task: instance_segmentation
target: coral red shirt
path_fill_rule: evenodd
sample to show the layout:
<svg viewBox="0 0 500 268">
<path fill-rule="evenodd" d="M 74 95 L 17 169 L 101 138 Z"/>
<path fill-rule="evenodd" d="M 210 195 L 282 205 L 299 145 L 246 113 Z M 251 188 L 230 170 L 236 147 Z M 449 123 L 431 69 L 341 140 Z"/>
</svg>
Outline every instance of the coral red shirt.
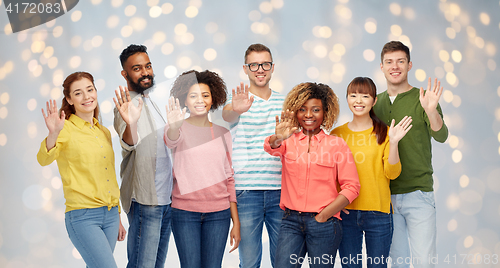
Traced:
<svg viewBox="0 0 500 268">
<path fill-rule="evenodd" d="M 354 159 L 348 146 L 344 140 L 338 137 L 327 135 L 322 130 L 311 138 L 309 151 L 308 153 L 309 141 L 309 137 L 302 133 L 295 133 L 283 142 L 279 148 L 272 149 L 269 143 L 270 136 L 265 139 L 264 146 L 264 150 L 270 154 L 281 158 L 282 164 L 282 183 L 280 207 L 303 212 L 320 212 L 341 194 L 351 202 L 358 196 L 360 187 L 358 175 Z M 340 219 L 340 213 L 333 215 Z M 340 192 L 338 192 L 337 184 L 340 188 Z"/>
</svg>

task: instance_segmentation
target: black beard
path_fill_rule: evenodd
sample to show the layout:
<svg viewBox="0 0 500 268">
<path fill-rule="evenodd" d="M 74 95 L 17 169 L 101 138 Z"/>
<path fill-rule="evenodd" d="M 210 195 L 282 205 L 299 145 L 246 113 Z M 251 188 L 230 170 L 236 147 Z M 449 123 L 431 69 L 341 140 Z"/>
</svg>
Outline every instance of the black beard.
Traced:
<svg viewBox="0 0 500 268">
<path fill-rule="evenodd" d="M 127 74 L 127 81 L 128 81 L 130 86 L 133 91 L 138 93 L 141 94 L 148 89 L 154 86 L 154 76 L 149 75 L 145 76 L 142 77 L 138 79 L 137 83 L 136 83 L 130 79 L 130 78 Z M 141 85 L 141 81 L 145 79 L 149 79 L 151 82 L 149 86 L 145 87 Z"/>
</svg>

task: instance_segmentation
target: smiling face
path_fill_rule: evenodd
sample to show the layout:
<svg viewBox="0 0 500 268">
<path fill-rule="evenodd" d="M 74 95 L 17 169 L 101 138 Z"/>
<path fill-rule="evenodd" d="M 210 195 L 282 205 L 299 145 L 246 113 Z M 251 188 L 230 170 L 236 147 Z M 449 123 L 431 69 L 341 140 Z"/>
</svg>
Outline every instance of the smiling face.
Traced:
<svg viewBox="0 0 500 268">
<path fill-rule="evenodd" d="M 320 132 L 320 128 L 323 122 L 324 109 L 321 99 L 312 98 L 312 99 L 307 100 L 304 104 L 296 113 L 297 118 L 298 122 L 302 128 L 303 133 L 311 137 L 316 134 Z"/>
<path fill-rule="evenodd" d="M 76 115 L 83 119 L 90 117 L 90 118 L 94 116 L 94 111 L 97 106 L 97 92 L 93 84 L 88 78 L 83 78 L 72 83 L 69 88 L 70 90 L 70 98 L 66 98 L 69 104 L 74 106 Z"/>
<path fill-rule="evenodd" d="M 354 116 L 362 117 L 365 116 L 369 116 L 370 111 L 376 103 L 376 99 L 373 98 L 370 94 L 366 93 L 352 92 L 353 93 L 348 93 L 347 98 L 348 105 Z"/>
<path fill-rule="evenodd" d="M 274 63 L 269 71 L 265 71 L 260 65 L 257 71 L 251 71 L 247 65 L 242 66 L 246 75 L 247 74 L 249 78 L 251 87 L 268 87 L 271 78 L 274 71 Z M 269 52 L 265 51 L 261 52 L 256 52 L 254 51 L 247 55 L 245 64 L 254 63 L 260 64 L 268 62 L 272 62 L 272 58 Z"/>
<path fill-rule="evenodd" d="M 204 116 L 208 115 L 208 113 L 212 106 L 212 97 L 210 89 L 208 85 L 200 83 L 202 84 L 195 84 L 191 86 L 186 97 L 185 106 L 190 110 L 190 116 Z"/>
<path fill-rule="evenodd" d="M 154 75 L 153 68 L 147 53 L 142 52 L 138 52 L 130 56 L 127 60 L 124 65 L 124 70 L 121 71 L 122 75 L 128 82 L 130 89 L 138 93 L 141 93 L 150 88 L 154 85 Z"/>
<path fill-rule="evenodd" d="M 412 62 L 408 61 L 406 53 L 403 51 L 397 50 L 399 51 L 389 52 L 384 54 L 380 67 L 384 74 L 388 84 L 397 86 L 403 84 L 408 83 L 408 78 L 407 76 L 412 67 Z"/>
</svg>

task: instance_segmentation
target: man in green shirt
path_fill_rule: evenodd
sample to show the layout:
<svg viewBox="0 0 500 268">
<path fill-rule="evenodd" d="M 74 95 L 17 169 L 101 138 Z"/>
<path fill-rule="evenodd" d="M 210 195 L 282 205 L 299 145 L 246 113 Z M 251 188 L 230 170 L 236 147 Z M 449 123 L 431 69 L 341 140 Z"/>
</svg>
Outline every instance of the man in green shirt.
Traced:
<svg viewBox="0 0 500 268">
<path fill-rule="evenodd" d="M 429 77 L 427 91 L 411 86 L 408 82 L 408 73 L 412 67 L 409 48 L 398 41 L 391 41 L 382 48 L 380 67 L 384 74 L 387 82 L 387 91 L 378 94 L 374 111 L 379 118 L 388 124 L 394 119 L 398 122 L 405 116 L 411 116 L 413 127 L 399 143 L 399 151 L 402 167 L 402 171 L 399 177 L 391 182 L 391 199 L 394 210 L 394 230 L 390 256 L 392 260 L 392 267 L 410 267 L 410 262 L 415 267 L 433 267 L 432 258 L 436 256 L 436 213 L 433 190 L 431 137 L 441 143 L 446 141 L 448 134 L 448 130 L 442 119 L 443 115 L 438 102 L 443 90 L 439 81 L 435 80 L 433 86 Z"/>
</svg>

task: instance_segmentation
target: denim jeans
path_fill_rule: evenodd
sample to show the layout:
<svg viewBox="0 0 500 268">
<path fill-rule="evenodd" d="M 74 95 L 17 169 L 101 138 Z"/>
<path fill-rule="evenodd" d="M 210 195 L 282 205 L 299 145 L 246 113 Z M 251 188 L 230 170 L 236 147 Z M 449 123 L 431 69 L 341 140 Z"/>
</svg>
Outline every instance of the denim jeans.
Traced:
<svg viewBox="0 0 500 268">
<path fill-rule="evenodd" d="M 172 229 L 180 261 L 181 267 L 218 268 L 222 267 L 222 261 L 230 227 L 231 214 L 230 209 L 208 213 L 193 212 L 179 209 L 173 208 L 172 219 Z"/>
<path fill-rule="evenodd" d="M 392 195 L 391 200 L 394 207 L 394 230 L 392 244 L 390 252 L 393 268 L 406 267 L 410 267 L 411 262 L 415 268 L 434 267 L 431 260 L 436 257 L 436 212 L 433 192 L 423 192 L 418 190 L 410 193 Z M 411 246 L 411 258 L 410 255 L 410 244 Z"/>
<path fill-rule="evenodd" d="M 281 224 L 274 266 L 279 268 L 290 267 L 301 267 L 303 263 L 309 263 L 309 267 L 334 267 L 337 250 L 342 237 L 342 228 L 338 219 L 334 217 L 329 218 L 326 222 L 321 223 L 316 221 L 315 216 L 318 213 L 300 212 L 287 209 L 284 214 Z M 304 259 L 306 252 L 308 256 Z"/>
<path fill-rule="evenodd" d="M 100 208 L 81 209 L 69 211 L 65 213 L 65 222 L 67 231 L 70 239 L 75 247 L 79 252 L 88 267 L 92 268 L 97 267 L 117 267 L 113 255 L 113 253 L 118 236 L 119 224 L 119 217 L 118 208 L 114 207 L 110 210 L 106 207 L 98 207 Z"/>
<path fill-rule="evenodd" d="M 238 215 L 239 215 L 241 240 L 238 248 L 239 252 L 240 268 L 251 268 L 260 267 L 262 255 L 262 234 L 263 226 L 265 223 L 269 238 L 269 244 L 271 264 L 274 263 L 276 249 L 281 220 L 283 216 L 283 210 L 279 208 L 281 190 L 236 190 L 237 199 Z"/>
<path fill-rule="evenodd" d="M 171 230 L 171 209 L 170 205 L 155 206 L 143 205 L 133 201 L 131 205 L 129 213 L 127 214 L 130 226 L 128 233 L 127 249 L 128 261 L 127 268 L 134 268 L 138 267 L 151 268 L 163 268 L 165 264 Z"/>
<path fill-rule="evenodd" d="M 339 247 L 339 254 L 341 259 L 342 267 L 353 268 L 362 268 L 362 252 L 363 234 L 365 238 L 366 253 L 367 257 L 366 259 L 367 267 L 372 268 L 383 268 L 387 267 L 388 258 L 392 240 L 393 228 L 393 218 L 391 213 L 386 213 L 374 211 L 349 210 L 349 215 L 341 211 L 343 238 Z"/>
</svg>

